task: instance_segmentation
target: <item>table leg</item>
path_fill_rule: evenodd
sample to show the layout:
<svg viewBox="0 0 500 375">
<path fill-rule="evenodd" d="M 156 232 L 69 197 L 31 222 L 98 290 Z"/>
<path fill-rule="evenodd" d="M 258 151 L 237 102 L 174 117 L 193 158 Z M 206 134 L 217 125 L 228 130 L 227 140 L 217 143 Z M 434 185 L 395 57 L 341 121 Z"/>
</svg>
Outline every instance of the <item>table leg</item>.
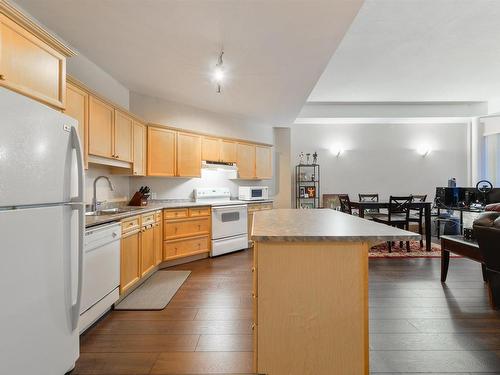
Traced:
<svg viewBox="0 0 500 375">
<path fill-rule="evenodd" d="M 428 205 L 425 205 L 424 213 L 425 217 L 425 226 L 426 246 L 426 251 L 431 251 L 431 208 L 430 204 L 426 204 Z"/>
<path fill-rule="evenodd" d="M 359 205 L 358 208 L 358 214 L 360 218 L 364 218 L 364 207 L 361 205 Z"/>
<path fill-rule="evenodd" d="M 460 210 L 460 234 L 463 235 L 463 210 Z"/>
<path fill-rule="evenodd" d="M 449 265 L 450 252 L 446 250 L 442 247 L 441 252 L 441 282 L 445 282 L 446 281 Z"/>
<path fill-rule="evenodd" d="M 439 240 L 440 236 L 440 209 L 438 206 L 437 211 L 437 223 L 436 221 L 437 227 L 437 237 Z"/>
<path fill-rule="evenodd" d="M 483 281 L 486 282 L 488 281 L 487 272 L 485 264 L 481 263 L 482 271 Z"/>
</svg>

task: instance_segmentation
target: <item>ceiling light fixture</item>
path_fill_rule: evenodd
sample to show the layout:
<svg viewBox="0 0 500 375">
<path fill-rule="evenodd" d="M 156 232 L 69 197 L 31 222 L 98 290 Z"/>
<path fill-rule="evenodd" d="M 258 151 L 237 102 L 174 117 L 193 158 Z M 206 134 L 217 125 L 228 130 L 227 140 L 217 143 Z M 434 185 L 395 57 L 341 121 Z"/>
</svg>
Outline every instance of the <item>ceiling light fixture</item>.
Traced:
<svg viewBox="0 0 500 375">
<path fill-rule="evenodd" d="M 215 81 L 217 85 L 216 92 L 220 94 L 222 90 L 221 86 L 225 76 L 223 65 L 223 57 L 224 51 L 222 50 L 219 55 L 218 61 L 215 68 L 213 76 Z"/>
</svg>

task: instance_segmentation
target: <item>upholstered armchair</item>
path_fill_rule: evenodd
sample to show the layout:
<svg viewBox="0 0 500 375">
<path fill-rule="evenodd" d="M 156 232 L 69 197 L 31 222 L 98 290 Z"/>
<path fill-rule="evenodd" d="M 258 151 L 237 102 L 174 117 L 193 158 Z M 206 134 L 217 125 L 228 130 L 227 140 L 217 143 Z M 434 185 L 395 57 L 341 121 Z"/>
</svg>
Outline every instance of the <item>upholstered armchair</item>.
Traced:
<svg viewBox="0 0 500 375">
<path fill-rule="evenodd" d="M 476 219 L 473 224 L 474 234 L 478 242 L 480 251 L 484 260 L 486 268 L 486 272 L 490 294 L 490 298 L 493 308 L 500 309 L 500 212 L 500 204 L 496 207 L 499 211 L 493 211 L 493 210 L 485 212 Z"/>
</svg>

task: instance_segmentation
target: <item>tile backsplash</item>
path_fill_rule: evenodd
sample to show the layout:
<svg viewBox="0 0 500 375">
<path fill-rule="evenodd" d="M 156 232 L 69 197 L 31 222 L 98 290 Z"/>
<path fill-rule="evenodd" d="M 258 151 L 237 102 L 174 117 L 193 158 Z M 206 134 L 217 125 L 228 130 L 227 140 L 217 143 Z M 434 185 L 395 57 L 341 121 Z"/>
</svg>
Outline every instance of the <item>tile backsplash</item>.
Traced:
<svg viewBox="0 0 500 375">
<path fill-rule="evenodd" d="M 107 182 L 103 180 L 99 181 L 97 187 L 97 197 L 98 201 L 105 201 L 109 203 L 128 201 L 133 194 L 142 186 L 150 186 L 153 199 L 193 199 L 193 191 L 195 188 L 210 187 L 226 187 L 230 188 L 231 196 L 236 198 L 238 195 L 238 186 L 269 186 L 270 190 L 270 195 L 273 195 L 271 180 L 240 180 L 236 178 L 236 171 L 228 170 L 220 170 L 202 169 L 200 178 L 176 178 L 154 177 L 135 177 L 123 176 L 111 174 L 108 167 L 91 164 L 85 175 L 85 189 L 86 203 L 91 205 L 93 193 L 93 183 L 95 178 L 102 175 L 108 176 L 113 183 L 115 190 L 110 192 Z"/>
<path fill-rule="evenodd" d="M 193 199 L 193 191 L 196 188 L 209 187 L 226 187 L 230 188 L 232 198 L 238 196 L 238 186 L 259 186 L 261 185 L 268 186 L 272 189 L 272 180 L 240 180 L 236 179 L 236 171 L 224 170 L 220 170 L 202 169 L 200 178 L 173 178 L 151 177 L 130 177 L 130 193 L 137 191 L 141 186 L 148 185 L 151 189 L 153 199 Z M 272 191 L 270 191 L 270 195 L 272 195 Z"/>
</svg>

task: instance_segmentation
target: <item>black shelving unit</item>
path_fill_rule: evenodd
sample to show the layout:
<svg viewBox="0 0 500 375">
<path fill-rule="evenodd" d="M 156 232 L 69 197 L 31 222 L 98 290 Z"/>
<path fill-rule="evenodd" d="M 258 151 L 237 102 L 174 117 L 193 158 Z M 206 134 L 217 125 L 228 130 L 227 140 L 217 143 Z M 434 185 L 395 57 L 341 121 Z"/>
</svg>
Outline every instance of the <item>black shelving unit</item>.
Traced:
<svg viewBox="0 0 500 375">
<path fill-rule="evenodd" d="M 320 168 L 319 164 L 299 164 L 295 166 L 295 184 L 296 190 L 295 192 L 296 208 L 320 208 Z"/>
</svg>

